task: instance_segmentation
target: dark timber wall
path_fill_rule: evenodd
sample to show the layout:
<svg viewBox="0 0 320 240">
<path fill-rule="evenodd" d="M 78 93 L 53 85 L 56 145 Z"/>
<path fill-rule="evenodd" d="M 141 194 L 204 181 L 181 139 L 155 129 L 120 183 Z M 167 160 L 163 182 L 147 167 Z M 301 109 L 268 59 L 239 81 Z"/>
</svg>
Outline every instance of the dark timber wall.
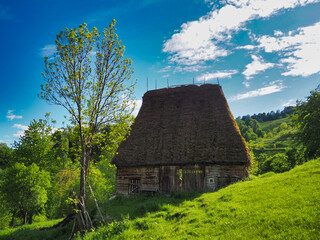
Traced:
<svg viewBox="0 0 320 240">
<path fill-rule="evenodd" d="M 190 165 L 188 166 L 165 166 L 149 168 L 145 167 L 135 167 L 125 168 L 119 167 L 117 171 L 117 192 L 126 195 L 135 194 L 146 191 L 151 192 L 161 192 L 167 194 L 179 191 L 184 191 L 188 192 L 195 191 L 201 192 L 208 191 L 213 191 L 228 185 L 249 176 L 246 167 L 239 165 L 225 166 L 227 165 L 213 165 L 209 166 L 199 165 Z M 133 179 L 139 179 L 139 186 L 136 191 L 132 191 L 131 183 L 129 182 Z"/>
</svg>

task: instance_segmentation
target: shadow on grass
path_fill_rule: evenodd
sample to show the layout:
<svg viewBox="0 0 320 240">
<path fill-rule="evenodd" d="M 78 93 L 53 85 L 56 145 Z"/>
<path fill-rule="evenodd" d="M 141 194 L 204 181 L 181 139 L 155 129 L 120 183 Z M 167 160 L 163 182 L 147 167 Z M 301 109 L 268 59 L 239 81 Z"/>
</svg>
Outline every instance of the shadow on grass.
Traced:
<svg viewBox="0 0 320 240">
<path fill-rule="evenodd" d="M 168 196 L 160 194 L 152 195 L 144 193 L 137 196 L 132 196 L 128 197 L 120 195 L 113 199 L 105 202 L 104 204 L 100 204 L 100 207 L 105 216 L 111 216 L 113 220 L 121 221 L 127 218 L 133 219 L 144 216 L 148 213 L 155 212 L 167 209 L 167 205 L 171 205 L 176 206 L 185 201 L 189 201 L 201 196 L 201 193 L 192 193 L 178 192 Z M 0 239 L 7 240 L 52 240 L 50 239 L 61 240 L 69 239 L 72 229 L 73 221 L 65 226 L 47 230 L 36 230 L 40 227 L 49 227 L 53 225 L 48 224 L 45 226 L 40 226 L 36 224 L 32 225 L 27 225 L 12 229 L 3 230 L 0 234 Z M 122 222 L 119 223 L 121 226 Z"/>
<path fill-rule="evenodd" d="M 181 192 L 177 192 L 169 196 L 161 194 L 152 195 L 145 193 L 135 196 L 130 196 L 130 197 L 119 195 L 113 199 L 108 201 L 103 205 L 106 215 L 110 216 L 114 219 L 121 220 L 128 217 L 132 219 L 145 216 L 148 213 L 164 210 L 166 210 L 166 205 L 171 205 L 176 206 L 182 203 L 182 202 L 192 200 L 202 195 L 202 193 L 197 193 L 195 192 L 191 193 Z"/>
<path fill-rule="evenodd" d="M 48 230 L 35 230 L 39 227 L 36 225 L 27 225 L 19 227 L 15 229 L 11 229 L 3 230 L 3 231 L 0 235 L 0 239 L 3 240 L 57 240 L 62 240 L 69 239 L 71 232 L 73 223 L 69 223 L 69 224 L 63 227 L 56 228 Z"/>
</svg>

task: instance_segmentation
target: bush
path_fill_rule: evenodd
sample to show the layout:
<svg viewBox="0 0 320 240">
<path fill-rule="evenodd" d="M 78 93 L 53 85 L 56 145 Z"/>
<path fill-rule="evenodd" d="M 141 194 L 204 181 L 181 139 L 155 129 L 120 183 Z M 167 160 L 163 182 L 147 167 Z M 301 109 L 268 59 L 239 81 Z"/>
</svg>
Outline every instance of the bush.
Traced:
<svg viewBox="0 0 320 240">
<path fill-rule="evenodd" d="M 279 173 L 287 171 L 291 169 L 292 167 L 288 159 L 288 157 L 286 154 L 282 153 L 278 153 L 264 160 L 264 161 L 260 166 L 260 172 L 263 173 L 269 172 L 271 171 L 277 173 Z"/>
<path fill-rule="evenodd" d="M 287 155 L 281 153 L 277 154 L 270 158 L 272 159 L 271 166 L 273 172 L 278 173 L 284 172 L 290 170 L 291 168 L 291 166 L 288 160 L 288 159 Z"/>
</svg>

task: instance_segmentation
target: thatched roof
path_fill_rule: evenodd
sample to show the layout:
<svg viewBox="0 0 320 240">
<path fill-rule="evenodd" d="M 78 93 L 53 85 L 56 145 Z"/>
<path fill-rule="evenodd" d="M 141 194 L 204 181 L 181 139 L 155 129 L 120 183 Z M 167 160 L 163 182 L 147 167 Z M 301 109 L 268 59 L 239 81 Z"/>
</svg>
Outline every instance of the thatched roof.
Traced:
<svg viewBox="0 0 320 240">
<path fill-rule="evenodd" d="M 226 100 L 220 86 L 213 84 L 207 84 L 201 86 L 191 85 L 150 91 L 146 92 L 143 98 L 143 104 L 132 128 L 130 136 L 123 142 L 119 146 L 118 153 L 111 162 L 117 166 L 123 167 L 128 166 L 149 166 L 172 165 L 203 164 L 226 164 L 249 165 L 250 161 L 249 150 L 244 140 L 230 111 Z"/>
</svg>

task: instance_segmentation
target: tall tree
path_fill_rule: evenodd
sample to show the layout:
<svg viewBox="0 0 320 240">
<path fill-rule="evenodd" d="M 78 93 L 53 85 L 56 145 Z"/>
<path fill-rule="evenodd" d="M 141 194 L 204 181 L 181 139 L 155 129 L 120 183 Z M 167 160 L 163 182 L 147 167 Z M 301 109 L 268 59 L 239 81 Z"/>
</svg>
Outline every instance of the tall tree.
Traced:
<svg viewBox="0 0 320 240">
<path fill-rule="evenodd" d="M 298 101 L 295 114 L 292 117 L 293 122 L 298 130 L 297 136 L 299 141 L 306 147 L 306 150 L 309 158 L 316 157 L 320 157 L 320 147 L 319 149 L 320 143 L 320 84 L 315 90 L 310 92 L 310 96 L 307 97 L 307 101 Z"/>
<path fill-rule="evenodd" d="M 59 105 L 63 107 L 69 112 L 71 122 L 79 128 L 79 133 L 81 153 L 80 163 L 81 167 L 80 180 L 80 192 L 78 201 L 80 210 L 78 217 L 80 224 L 80 228 L 91 228 L 90 218 L 86 210 L 86 184 L 89 165 L 92 155 L 92 146 L 101 128 L 106 124 L 112 124 L 123 121 L 131 117 L 133 97 L 134 82 L 128 82 L 133 72 L 131 60 L 123 57 L 125 49 L 117 35 L 115 25 L 116 21 L 114 19 L 101 35 L 95 27 L 90 32 L 86 24 L 82 24 L 78 28 L 72 29 L 67 28 L 59 33 L 56 40 L 56 52 L 53 58 L 49 59 L 45 57 L 45 67 L 43 75 L 46 84 L 41 86 L 41 92 L 38 96 L 49 103 Z"/>
</svg>

